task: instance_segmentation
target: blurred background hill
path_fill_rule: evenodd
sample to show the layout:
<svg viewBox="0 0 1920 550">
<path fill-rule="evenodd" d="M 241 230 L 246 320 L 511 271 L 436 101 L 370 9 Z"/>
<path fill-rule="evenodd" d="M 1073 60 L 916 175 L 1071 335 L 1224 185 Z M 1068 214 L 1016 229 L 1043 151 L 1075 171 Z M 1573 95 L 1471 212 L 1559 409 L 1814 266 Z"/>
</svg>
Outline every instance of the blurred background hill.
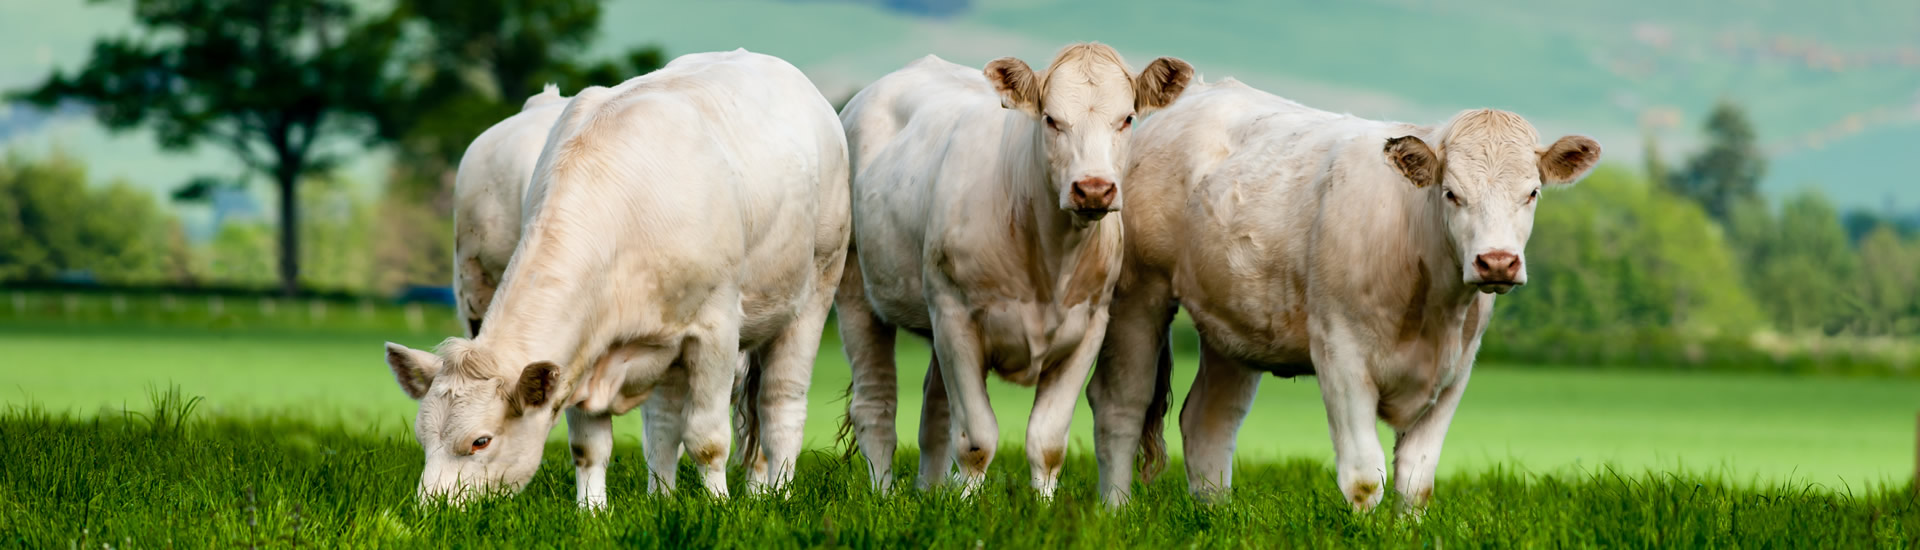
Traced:
<svg viewBox="0 0 1920 550">
<path fill-rule="evenodd" d="M 1160 55 L 1183 56 L 1210 78 L 1231 76 L 1307 103 L 1366 116 L 1426 122 L 1462 108 L 1488 106 L 1517 110 L 1547 131 L 1591 133 L 1607 144 L 1610 159 L 1637 158 L 1649 132 L 1674 152 L 1698 143 L 1691 130 L 1721 98 L 1746 106 L 1772 163 L 1762 187 L 1776 197 L 1806 186 L 1820 187 L 1839 207 L 1920 211 L 1920 184 L 1899 159 L 1920 152 L 1920 3 L 1899 0 L 1674 2 L 1653 0 L 1569 3 L 1488 0 L 1220 1 L 1173 4 L 1140 0 L 769 0 L 698 2 L 619 0 L 607 3 L 592 50 L 609 53 L 652 43 L 680 52 L 744 47 L 785 57 L 809 72 L 829 95 L 852 93 L 858 86 L 926 52 L 973 65 L 1001 55 L 1019 55 L 1039 65 L 1062 43 L 1078 39 L 1107 41 L 1139 61 Z M 83 63 L 92 40 L 130 27 L 124 7 L 61 0 L 7 3 L 0 10 L 0 88 L 31 84 L 51 69 Z M 228 159 L 200 152 L 166 156 L 135 135 L 109 137 L 75 109 L 44 113 L 15 107 L 0 112 L 0 139 L 16 147 L 58 144 L 80 156 L 115 159 L 97 175 L 129 178 L 136 185 L 166 186 Z M 380 172 L 369 158 L 354 165 L 363 176 Z"/>
<path fill-rule="evenodd" d="M 929 52 L 970 66 L 1011 54 L 1041 66 L 1065 42 L 1099 39 L 1140 62 L 1162 54 L 1183 57 L 1212 81 L 1229 76 L 1318 107 L 1369 117 L 1434 123 L 1465 107 L 1498 107 L 1525 114 L 1546 135 L 1586 133 L 1606 144 L 1605 165 L 1589 181 L 1544 202 L 1530 251 L 1535 284 L 1503 300 L 1486 352 L 1496 357 L 1573 362 L 1785 364 L 1838 370 L 1856 354 L 1878 371 L 1914 372 L 1920 307 L 1920 181 L 1909 160 L 1920 154 L 1920 3 L 1905 0 L 1550 3 L 1500 0 L 1230 0 L 1172 3 L 1137 0 L 854 0 L 600 1 L 296 0 L 275 6 L 323 6 L 341 13 L 311 26 L 327 37 L 351 27 L 380 72 L 365 82 L 330 82 L 326 147 L 282 183 L 217 139 L 166 149 L 152 119 L 108 130 L 99 98 L 49 87 L 52 74 L 73 77 L 102 56 L 97 43 L 118 37 L 153 45 L 208 31 L 144 28 L 135 14 L 184 6 L 252 7 L 243 0 L 67 0 L 0 3 L 0 88 L 13 98 L 0 107 L 0 208 L 12 208 L 12 252 L 0 250 L 0 281 L 301 288 L 390 296 L 410 288 L 446 285 L 450 227 L 445 194 L 464 144 L 549 81 L 566 92 L 636 76 L 681 53 L 742 47 L 783 57 L 805 70 L 831 100 L 840 101 L 873 79 Z M 294 277 L 273 258 L 290 242 L 302 242 Z M 288 211 L 302 213 L 292 232 L 275 226 Z M 298 199 L 276 208 L 282 186 Z"/>
</svg>

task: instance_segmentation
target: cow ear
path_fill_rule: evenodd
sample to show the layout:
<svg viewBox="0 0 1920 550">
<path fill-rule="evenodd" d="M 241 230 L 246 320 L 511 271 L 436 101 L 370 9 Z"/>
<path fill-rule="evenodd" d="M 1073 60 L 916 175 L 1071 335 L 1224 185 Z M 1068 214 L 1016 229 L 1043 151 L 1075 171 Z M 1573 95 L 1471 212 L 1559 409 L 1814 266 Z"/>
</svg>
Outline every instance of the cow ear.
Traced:
<svg viewBox="0 0 1920 550">
<path fill-rule="evenodd" d="M 1136 103 L 1136 112 L 1142 114 L 1162 108 L 1173 103 L 1187 87 L 1194 77 L 1194 68 L 1185 61 L 1170 57 L 1161 57 L 1150 63 L 1133 81 Z"/>
<path fill-rule="evenodd" d="M 1550 146 L 1540 150 L 1539 166 L 1542 182 L 1549 184 L 1565 184 L 1578 180 L 1593 168 L 1601 157 L 1601 146 L 1594 140 L 1584 136 L 1573 135 L 1563 137 Z"/>
<path fill-rule="evenodd" d="M 553 398 L 559 366 L 549 361 L 540 361 L 529 365 L 523 370 L 511 393 L 512 398 L 516 411 L 522 412 L 544 406 Z"/>
<path fill-rule="evenodd" d="M 433 378 L 440 372 L 443 364 L 441 358 L 432 353 L 416 350 L 391 342 L 385 343 L 386 361 L 400 386 L 410 398 L 417 400 L 424 396 Z"/>
<path fill-rule="evenodd" d="M 1022 110 L 1032 116 L 1039 116 L 1040 110 L 1041 88 L 1039 79 L 1026 63 L 1014 57 L 1004 57 L 989 62 L 984 70 L 984 74 L 1001 98 L 1003 108 Z"/>
<path fill-rule="evenodd" d="M 1423 188 L 1440 183 L 1442 170 L 1437 155 L 1425 142 L 1415 136 L 1404 136 L 1387 139 L 1384 152 L 1389 163 L 1417 188 Z"/>
</svg>

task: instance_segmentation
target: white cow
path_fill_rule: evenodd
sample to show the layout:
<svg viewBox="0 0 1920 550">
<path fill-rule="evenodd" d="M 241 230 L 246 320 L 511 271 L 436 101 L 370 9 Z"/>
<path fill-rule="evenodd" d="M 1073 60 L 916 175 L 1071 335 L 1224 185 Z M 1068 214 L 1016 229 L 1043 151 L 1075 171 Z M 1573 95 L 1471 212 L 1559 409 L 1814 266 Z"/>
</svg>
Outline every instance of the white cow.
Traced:
<svg viewBox="0 0 1920 550">
<path fill-rule="evenodd" d="M 1593 139 L 1569 135 L 1543 148 L 1533 127 L 1516 114 L 1493 110 L 1466 110 L 1438 127 L 1374 121 L 1316 110 L 1230 80 L 1197 87 L 1140 131 L 1130 166 L 1125 265 L 1114 299 L 1114 316 L 1088 396 L 1095 412 L 1102 493 L 1112 505 L 1127 501 L 1136 446 L 1149 456 L 1149 468 L 1161 457 L 1159 419 L 1166 407 L 1169 358 L 1165 336 L 1176 304 L 1187 309 L 1202 336 L 1201 366 L 1180 415 L 1190 489 L 1209 497 L 1230 487 L 1233 444 L 1263 372 L 1280 376 L 1317 375 L 1327 411 L 1341 491 L 1357 509 L 1370 509 L 1379 502 L 1386 473 L 1374 423 L 1381 418 L 1397 431 L 1393 480 L 1407 510 L 1417 510 L 1429 500 L 1443 438 L 1465 387 L 1495 296 L 1527 282 L 1523 254 L 1541 187 L 1573 183 L 1599 161 L 1601 147 Z"/>
<path fill-rule="evenodd" d="M 524 102 L 522 111 L 489 128 L 474 140 L 461 158 L 453 189 L 455 234 L 454 290 L 458 315 L 470 338 L 477 335 L 502 275 L 520 238 L 524 197 L 549 132 L 568 101 L 550 83 L 541 93 L 530 97 Z"/>
<path fill-rule="evenodd" d="M 388 343 L 386 359 L 404 391 L 422 402 L 415 430 L 427 457 L 419 493 L 463 500 L 482 490 L 518 491 L 535 473 L 547 435 L 566 409 L 582 507 L 605 506 L 605 471 L 612 447 L 611 416 L 646 404 L 646 453 L 655 492 L 671 491 L 681 444 L 691 454 L 709 492 L 726 496 L 724 464 L 729 451 L 727 407 L 738 364 L 747 364 L 752 382 L 745 405 L 766 420 L 755 435 L 765 447 L 751 466 L 750 488 L 778 487 L 790 480 L 798 452 L 812 363 L 843 264 L 849 232 L 847 147 L 831 107 L 801 72 L 778 58 L 741 51 L 684 55 L 655 72 L 609 88 L 588 88 L 571 101 L 550 134 L 529 191 L 524 230 L 477 338 L 451 338 L 431 354 Z"/>
<path fill-rule="evenodd" d="M 1038 386 L 1026 438 L 1034 488 L 1049 496 L 1056 486 L 1072 410 L 1106 328 L 1108 302 L 1119 265 L 1122 228 L 1111 212 L 1121 206 L 1121 172 L 1136 117 L 1173 102 L 1191 78 L 1193 68 L 1178 59 L 1160 57 L 1135 77 L 1113 49 L 1094 43 L 1063 48 L 1044 74 L 1013 58 L 993 60 L 981 71 L 928 56 L 878 80 L 851 99 L 841 116 L 853 151 L 855 231 L 838 297 L 839 325 L 854 376 L 848 423 L 870 465 L 874 483 L 883 491 L 891 488 L 897 394 L 893 348 L 896 326 L 932 338 L 936 356 L 927 373 L 922 414 L 920 486 L 939 484 L 958 458 L 960 480 L 969 492 L 980 483 L 998 444 L 998 428 L 983 385 L 989 371 L 1017 384 Z"/>
</svg>

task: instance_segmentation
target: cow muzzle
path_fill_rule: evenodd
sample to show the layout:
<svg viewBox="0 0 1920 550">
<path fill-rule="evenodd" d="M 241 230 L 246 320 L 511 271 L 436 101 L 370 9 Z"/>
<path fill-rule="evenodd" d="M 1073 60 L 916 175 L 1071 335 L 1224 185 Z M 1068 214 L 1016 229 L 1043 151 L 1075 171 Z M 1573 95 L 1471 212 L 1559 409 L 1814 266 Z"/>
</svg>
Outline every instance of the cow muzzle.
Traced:
<svg viewBox="0 0 1920 550">
<path fill-rule="evenodd" d="M 1113 210 L 1118 201 L 1118 186 L 1106 178 L 1090 177 L 1074 181 L 1069 192 L 1068 203 L 1071 210 L 1076 214 L 1089 219 L 1097 220 Z"/>
<path fill-rule="evenodd" d="M 1501 250 L 1497 250 L 1476 255 L 1472 265 L 1471 277 L 1467 282 L 1482 292 L 1494 294 L 1504 294 L 1516 287 L 1525 284 L 1525 274 L 1520 256 L 1512 252 Z"/>
</svg>

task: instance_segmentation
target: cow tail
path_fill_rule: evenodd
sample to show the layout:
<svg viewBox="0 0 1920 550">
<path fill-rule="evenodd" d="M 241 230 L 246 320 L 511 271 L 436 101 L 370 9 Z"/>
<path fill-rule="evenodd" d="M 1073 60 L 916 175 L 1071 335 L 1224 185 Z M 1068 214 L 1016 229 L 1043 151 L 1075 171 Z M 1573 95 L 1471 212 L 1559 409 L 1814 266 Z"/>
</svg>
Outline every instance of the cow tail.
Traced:
<svg viewBox="0 0 1920 550">
<path fill-rule="evenodd" d="M 736 446 L 738 450 L 734 456 L 737 464 L 750 467 L 758 462 L 760 451 L 760 434 L 762 422 L 760 406 L 764 369 L 756 354 L 748 354 L 745 371 L 737 374 L 733 395 Z"/>
<path fill-rule="evenodd" d="M 854 382 L 850 379 L 839 400 L 848 403 L 847 407 L 843 409 L 835 438 L 835 443 L 843 448 L 842 462 L 851 461 L 860 450 L 856 439 L 851 410 L 851 399 Z"/>
<path fill-rule="evenodd" d="M 1164 437 L 1165 419 L 1170 404 L 1172 360 L 1169 335 L 1163 335 L 1159 347 L 1159 356 L 1156 362 L 1155 383 L 1152 396 L 1145 416 L 1137 462 L 1139 473 L 1145 481 L 1150 482 L 1168 467 L 1168 454 Z"/>
</svg>

